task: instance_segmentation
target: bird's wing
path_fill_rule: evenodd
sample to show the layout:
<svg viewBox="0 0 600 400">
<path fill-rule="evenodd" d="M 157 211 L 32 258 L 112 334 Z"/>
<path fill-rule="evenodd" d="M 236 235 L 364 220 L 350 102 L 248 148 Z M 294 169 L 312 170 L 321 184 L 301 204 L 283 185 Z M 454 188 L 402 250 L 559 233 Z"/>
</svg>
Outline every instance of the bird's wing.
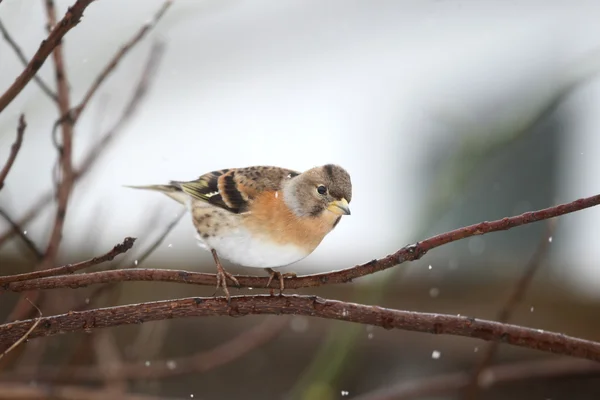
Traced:
<svg viewBox="0 0 600 400">
<path fill-rule="evenodd" d="M 253 199 L 259 194 L 265 191 L 275 191 L 280 189 L 284 180 L 292 178 L 300 174 L 299 172 L 276 167 L 260 166 L 253 167 L 217 170 L 203 175 L 196 180 L 187 182 L 171 182 L 171 184 L 179 188 L 193 198 L 217 206 L 234 213 L 242 213 L 248 211 Z"/>
</svg>

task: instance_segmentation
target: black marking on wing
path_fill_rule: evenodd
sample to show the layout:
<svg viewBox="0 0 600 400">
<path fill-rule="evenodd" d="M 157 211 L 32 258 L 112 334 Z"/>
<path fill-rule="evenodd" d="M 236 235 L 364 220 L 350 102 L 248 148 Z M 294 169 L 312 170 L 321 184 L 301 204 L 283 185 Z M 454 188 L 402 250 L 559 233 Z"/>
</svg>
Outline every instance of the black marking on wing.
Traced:
<svg viewBox="0 0 600 400">
<path fill-rule="evenodd" d="M 230 174 L 226 174 L 223 178 L 223 189 L 220 194 L 225 202 L 229 204 L 229 209 L 234 212 L 237 213 L 243 212 L 243 210 L 247 209 L 248 203 L 238 189 L 237 184 L 235 180 L 235 172 L 231 172 Z"/>
<path fill-rule="evenodd" d="M 235 200 L 230 202 L 231 206 L 224 201 L 222 193 L 219 190 L 219 178 L 228 173 L 229 169 L 214 171 L 203 175 L 195 181 L 183 182 L 171 182 L 171 184 L 179 188 L 193 198 L 227 210 L 234 213 L 239 213 L 245 205 L 245 201 L 241 203 Z M 226 193 L 227 199 L 238 199 L 232 193 L 231 186 L 226 186 L 226 192 L 228 189 L 230 193 Z M 235 187 L 235 181 L 233 181 L 233 187 L 239 196 L 241 196 Z M 230 183 L 227 179 L 226 183 Z M 229 175 L 224 178 L 229 178 Z"/>
</svg>

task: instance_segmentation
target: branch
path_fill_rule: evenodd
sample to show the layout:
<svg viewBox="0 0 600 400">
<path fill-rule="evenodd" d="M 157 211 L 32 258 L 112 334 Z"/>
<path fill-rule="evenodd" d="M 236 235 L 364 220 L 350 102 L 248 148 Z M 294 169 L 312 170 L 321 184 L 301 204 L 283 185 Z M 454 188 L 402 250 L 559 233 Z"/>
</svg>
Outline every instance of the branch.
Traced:
<svg viewBox="0 0 600 400">
<path fill-rule="evenodd" d="M 25 244 L 35 256 L 38 261 L 42 261 L 44 254 L 30 238 L 22 228 L 14 221 L 12 219 L 3 209 L 0 209 L 0 214 L 8 223 L 11 227 L 13 232 L 18 235 Z"/>
<path fill-rule="evenodd" d="M 27 126 L 25 121 L 24 114 L 21 114 L 17 130 L 17 137 L 11 148 L 9 156 L 4 166 L 0 172 L 0 190 L 2 190 L 6 178 L 9 172 L 13 165 L 19 151 L 21 147 L 26 126 Z"/>
<path fill-rule="evenodd" d="M 513 228 L 570 213 L 592 207 L 600 203 L 600 194 L 553 207 L 548 208 L 490 222 L 483 222 L 440 234 L 405 247 L 383 258 L 374 260 L 351 268 L 325 273 L 309 275 L 286 279 L 285 288 L 292 289 L 350 282 L 354 279 L 393 267 L 408 261 L 418 260 L 431 249 L 456 241 L 470 237 Z M 127 270 L 108 271 L 70 276 L 61 276 L 8 284 L 0 289 L 15 292 L 33 289 L 52 289 L 69 287 L 74 288 L 95 284 L 128 281 L 158 281 L 213 286 L 217 284 L 215 274 L 200 273 L 177 270 L 151 269 L 133 269 Z M 236 275 L 241 287 L 266 288 L 269 279 L 265 277 L 247 276 Z"/>
<path fill-rule="evenodd" d="M 65 34 L 77 25 L 80 21 L 84 11 L 94 0 L 77 0 L 74 5 L 69 8 L 61 21 L 56 24 L 46 39 L 42 41 L 39 48 L 27 65 L 23 72 L 17 77 L 15 81 L 0 97 L 0 113 L 5 109 L 35 75 L 55 48 L 60 45 L 61 41 Z"/>
<path fill-rule="evenodd" d="M 317 296 L 285 295 L 277 296 L 255 295 L 253 296 L 232 296 L 230 307 L 226 298 L 222 297 L 201 298 L 197 297 L 104 308 L 64 314 L 42 318 L 40 323 L 30 334 L 30 338 L 56 335 L 60 333 L 83 331 L 87 332 L 94 329 L 143 323 L 153 321 L 187 317 L 263 315 L 268 314 L 303 315 L 378 326 L 388 329 L 397 329 L 436 334 L 443 334 L 476 338 L 488 341 L 496 341 L 520 347 L 593 360 L 600 361 L 600 343 L 572 337 L 557 333 L 461 316 L 395 310 L 346 302 L 324 299 Z M 34 321 L 27 320 L 0 325 L 0 344 L 12 343 L 30 329 Z"/>
<path fill-rule="evenodd" d="M 72 159 L 73 139 L 73 124 L 66 120 L 62 125 L 62 143 L 58 149 L 58 159 L 62 176 L 57 182 L 56 186 L 57 192 L 57 206 L 52 229 L 42 260 L 35 267 L 36 271 L 53 268 L 63 236 L 63 229 L 70 197 L 74 183 Z M 57 106 L 61 114 L 67 112 L 70 107 L 69 88 L 62 50 L 63 46 L 60 40 L 53 47 L 53 57 L 56 76 L 58 101 Z M 49 38 L 55 30 L 64 24 L 65 18 L 58 26 L 56 22 L 56 12 L 53 0 L 43 0 L 45 5 L 48 23 L 48 30 L 52 29 Z M 8 320 L 16 320 L 26 318 L 29 309 L 25 301 L 25 296 L 21 296 L 9 315 Z M 32 302 L 36 302 L 39 296 L 39 292 L 29 293 Z M 74 7 L 68 10 L 65 19 L 72 12 Z M 76 17 L 75 25 L 80 20 Z"/>
<path fill-rule="evenodd" d="M 89 88 L 80 104 L 67 112 L 56 122 L 55 127 L 67 119 L 71 119 L 73 123 L 77 121 L 83 111 L 93 96 L 104 81 L 114 70 L 122 58 L 136 45 L 142 40 L 151 29 L 153 29 L 172 4 L 172 0 L 166 0 L 151 21 L 143 25 L 136 35 L 129 40 L 113 57 L 96 78 L 91 87 Z"/>
<path fill-rule="evenodd" d="M 600 364 L 586 360 L 570 359 L 559 359 L 555 360 L 548 360 L 521 362 L 486 368 L 482 371 L 485 381 L 486 388 L 503 384 L 538 379 L 557 378 L 587 374 L 596 374 L 600 372 Z M 459 372 L 406 381 L 392 386 L 354 397 L 355 400 L 405 400 L 421 398 L 427 396 L 440 396 L 453 394 L 465 389 L 470 383 L 472 375 L 466 372 Z"/>
<path fill-rule="evenodd" d="M 16 42 L 10 35 L 2 22 L 0 20 L 0 30 L 5 40 L 13 50 L 21 62 L 26 68 L 28 61 L 20 47 Z M 41 78 L 37 74 L 33 76 L 33 79 L 38 85 L 43 92 L 55 102 L 57 102 L 57 96 Z"/>
<path fill-rule="evenodd" d="M 511 316 L 520 304 L 535 274 L 543 262 L 549 250 L 549 239 L 552 235 L 556 226 L 556 220 L 549 220 L 547 227 L 531 259 L 525 269 L 515 288 L 498 314 L 497 321 L 501 323 L 509 322 Z M 477 366 L 474 371 L 472 379 L 470 384 L 466 391 L 466 397 L 473 400 L 477 397 L 478 391 L 481 385 L 482 373 L 491 362 L 496 354 L 498 349 L 497 343 L 490 343 L 487 347 Z"/>
<path fill-rule="evenodd" d="M 143 363 L 129 363 L 110 367 L 111 376 L 103 376 L 98 368 L 85 366 L 67 367 L 57 372 L 55 367 L 37 369 L 30 371 L 8 372 L 1 374 L 0 380 L 7 381 L 31 380 L 35 371 L 35 380 L 50 381 L 70 381 L 101 382 L 114 379 L 121 379 L 140 380 L 149 379 L 154 380 L 189 374 L 198 374 L 206 372 L 230 363 L 244 356 L 250 352 L 268 343 L 280 334 L 290 321 L 286 318 L 273 317 L 265 319 L 262 323 L 242 332 L 237 336 L 230 340 L 209 350 L 188 356 L 163 360 L 152 360 L 151 364 Z"/>
<path fill-rule="evenodd" d="M 121 400 L 175 400 L 175 398 L 158 397 L 136 394 L 125 394 L 117 395 L 113 392 L 99 389 L 93 389 L 75 386 L 32 385 L 31 383 L 24 384 L 4 383 L 0 385 L 0 399 L 28 399 L 37 400 L 42 399 L 65 400 L 79 400 L 83 399 L 90 400 L 104 400 L 108 399 Z"/>
<path fill-rule="evenodd" d="M 38 278 L 68 274 L 71 274 L 82 269 L 113 260 L 116 256 L 126 252 L 131 249 L 136 239 L 130 237 L 126 237 L 123 242 L 116 245 L 108 252 L 101 256 L 93 258 L 89 260 L 73 264 L 69 264 L 55 268 L 8 276 L 0 276 L 0 285 L 6 284 L 12 282 L 24 281 Z"/>
<path fill-rule="evenodd" d="M 75 171 L 74 181 L 77 182 L 89 172 L 102 153 L 117 136 L 134 116 L 148 91 L 149 86 L 155 74 L 164 50 L 164 46 L 158 42 L 152 48 L 149 57 L 133 94 L 120 117 L 110 130 L 105 133 L 99 142 L 88 151 L 80 168 Z M 40 214 L 47 206 L 51 204 L 53 197 L 53 192 L 50 190 L 42 195 L 29 209 L 25 214 L 16 224 L 19 226 L 23 226 L 28 223 Z M 0 246 L 7 242 L 13 236 L 13 232 L 10 230 L 0 237 Z"/>
</svg>

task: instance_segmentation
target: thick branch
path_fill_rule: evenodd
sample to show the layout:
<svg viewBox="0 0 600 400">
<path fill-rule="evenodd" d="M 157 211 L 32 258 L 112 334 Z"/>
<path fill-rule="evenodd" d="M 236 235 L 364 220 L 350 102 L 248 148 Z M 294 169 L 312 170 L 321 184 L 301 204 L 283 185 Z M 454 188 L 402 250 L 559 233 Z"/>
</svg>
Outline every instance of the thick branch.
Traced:
<svg viewBox="0 0 600 400">
<path fill-rule="evenodd" d="M 490 222 L 483 222 L 454 230 L 435 236 L 405 247 L 390 255 L 348 269 L 287 279 L 285 285 L 286 289 L 293 289 L 331 284 L 345 283 L 357 278 L 390 268 L 402 263 L 419 259 L 428 251 L 445 244 L 473 236 L 504 230 L 570 213 L 594 206 L 600 203 L 600 194 L 553 207 L 548 208 Z M 108 271 L 70 276 L 61 276 L 14 283 L 6 285 L 1 289 L 12 291 L 20 291 L 32 289 L 52 289 L 69 287 L 73 288 L 87 286 L 92 284 L 109 283 L 124 281 L 158 281 L 215 286 L 216 282 L 216 275 L 176 270 L 148 269 Z M 268 277 L 244 276 L 236 276 L 241 287 L 265 288 L 268 282 Z"/>
<path fill-rule="evenodd" d="M 10 153 L 8 158 L 4 166 L 0 172 L 0 190 L 2 190 L 6 178 L 16 159 L 18 153 L 21 147 L 26 125 L 24 114 L 20 114 L 19 123 L 17 129 L 17 136 L 15 141 L 11 147 Z"/>
<path fill-rule="evenodd" d="M 511 345 L 592 360 L 600 362 L 600 343 L 572 337 L 557 333 L 472 318 L 438 314 L 395 310 L 325 299 L 315 296 L 286 295 L 282 296 L 255 295 L 255 296 L 232 296 L 230 307 L 226 298 L 189 298 L 145 303 L 75 312 L 44 318 L 30 334 L 30 338 L 55 335 L 68 332 L 89 331 L 94 329 L 142 323 L 150 321 L 189 317 L 222 316 L 226 315 L 237 317 L 248 315 L 275 314 L 286 314 L 312 316 L 378 326 L 388 329 L 398 329 L 436 334 L 443 334 L 470 337 L 490 341 L 496 341 Z M 34 319 L 0 325 L 0 344 L 6 345 L 14 342 L 24 335 L 34 322 Z"/>
<path fill-rule="evenodd" d="M 101 256 L 93 258 L 89 260 L 73 264 L 69 264 L 55 268 L 8 276 L 0 276 L 0 285 L 12 282 L 24 281 L 39 278 L 67 274 L 71 274 L 82 269 L 113 260 L 116 256 L 126 252 L 131 249 L 136 239 L 134 238 L 126 237 L 123 242 L 116 245 L 108 252 Z"/>
<path fill-rule="evenodd" d="M 0 97 L 0 113 L 5 109 L 35 75 L 55 48 L 60 44 L 62 39 L 66 33 L 77 25 L 80 21 L 84 11 L 93 0 L 77 0 L 74 5 L 69 8 L 61 21 L 53 27 L 47 38 L 41 43 L 39 48 L 27 65 L 23 72 L 19 75 L 15 81 Z"/>
</svg>

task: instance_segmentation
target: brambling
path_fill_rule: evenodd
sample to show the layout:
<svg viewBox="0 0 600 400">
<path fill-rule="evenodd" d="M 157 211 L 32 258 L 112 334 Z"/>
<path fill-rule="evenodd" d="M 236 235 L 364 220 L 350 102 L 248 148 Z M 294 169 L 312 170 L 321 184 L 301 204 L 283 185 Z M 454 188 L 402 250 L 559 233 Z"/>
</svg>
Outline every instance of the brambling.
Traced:
<svg viewBox="0 0 600 400">
<path fill-rule="evenodd" d="M 279 278 L 281 292 L 284 288 L 284 276 L 296 276 L 292 273 L 282 274 L 271 269 L 286 266 L 300 260 L 311 254 L 329 232 L 336 227 L 343 215 L 350 215 L 349 203 L 352 195 L 352 186 L 349 174 L 340 166 L 329 164 L 300 173 L 289 169 L 267 166 L 255 166 L 244 168 L 225 169 L 204 174 L 196 180 L 186 182 L 172 181 L 167 185 L 131 186 L 140 189 L 156 190 L 187 206 L 190 210 L 200 246 L 211 251 L 217 267 L 217 288 L 222 287 L 228 299 L 230 298 L 226 277 L 239 286 L 237 279 L 222 267 L 219 256 L 246 267 L 264 268 L 270 275 L 267 288 L 275 277 Z"/>
</svg>

